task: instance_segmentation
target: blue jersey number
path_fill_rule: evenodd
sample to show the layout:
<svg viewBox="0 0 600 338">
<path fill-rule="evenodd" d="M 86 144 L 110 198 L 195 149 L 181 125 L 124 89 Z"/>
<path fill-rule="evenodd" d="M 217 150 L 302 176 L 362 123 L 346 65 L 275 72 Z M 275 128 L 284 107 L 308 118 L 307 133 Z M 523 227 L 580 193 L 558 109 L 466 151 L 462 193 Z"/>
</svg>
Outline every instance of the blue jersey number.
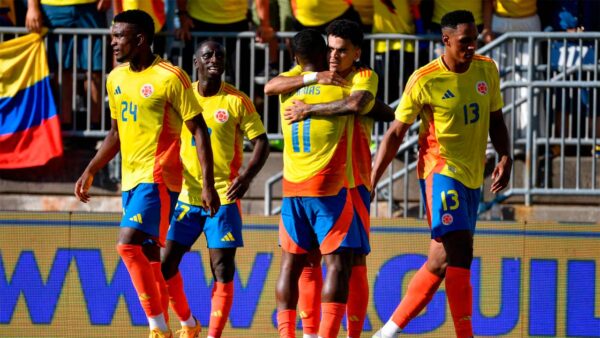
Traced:
<svg viewBox="0 0 600 338">
<path fill-rule="evenodd" d="M 464 117 L 464 121 L 465 125 L 474 123 L 478 121 L 479 119 L 479 107 L 477 103 L 471 103 L 471 104 L 463 106 Z"/>
<path fill-rule="evenodd" d="M 121 104 L 121 117 L 123 122 L 127 122 L 128 120 L 127 116 L 125 115 L 128 113 L 133 117 L 133 121 L 137 123 L 137 114 L 138 106 L 132 102 L 122 101 Z"/>
<path fill-rule="evenodd" d="M 301 152 L 300 146 L 300 142 L 299 133 L 300 124 L 302 124 L 302 135 L 303 133 L 302 142 L 302 151 L 307 153 L 311 151 L 310 132 L 311 119 L 310 118 L 301 122 L 297 122 L 292 124 L 292 146 L 294 152 Z"/>
</svg>

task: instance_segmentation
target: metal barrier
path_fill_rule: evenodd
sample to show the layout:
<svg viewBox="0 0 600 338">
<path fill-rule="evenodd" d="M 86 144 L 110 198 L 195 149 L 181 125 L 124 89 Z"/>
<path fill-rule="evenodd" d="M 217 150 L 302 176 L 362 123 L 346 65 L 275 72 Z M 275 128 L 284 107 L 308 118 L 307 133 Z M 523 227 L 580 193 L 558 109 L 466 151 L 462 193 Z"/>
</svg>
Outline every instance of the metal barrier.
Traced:
<svg viewBox="0 0 600 338">
<path fill-rule="evenodd" d="M 527 205 L 531 204 L 533 195 L 571 195 L 600 196 L 597 182 L 599 174 L 593 153 L 599 143 L 600 122 L 598 118 L 599 56 L 600 33 L 527 33 L 507 33 L 477 51 L 493 58 L 499 65 L 502 91 L 506 104 L 503 110 L 510 134 L 513 153 L 518 158 L 523 158 L 525 166 L 512 168 L 521 180 L 512 179 L 507 191 L 497 201 L 512 195 L 523 195 Z M 295 33 L 277 33 L 277 44 L 256 44 L 254 32 L 228 33 L 196 33 L 192 33 L 194 46 L 208 38 L 216 39 L 226 46 L 229 60 L 224 79 L 235 85 L 252 99 L 262 117 L 270 140 L 282 140 L 277 97 L 264 97 L 262 87 L 273 75 L 269 68 L 276 57 L 278 74 L 292 65 L 285 41 Z M 396 103 L 403 90 L 404 82 L 412 70 L 424 65 L 440 53 L 439 37 L 390 34 L 366 35 L 363 61 L 386 76 L 380 76 L 381 85 L 379 97 L 388 102 Z M 70 91 L 71 100 L 63 105 L 64 90 L 57 90 L 58 107 L 68 107 L 73 113 L 73 124 L 62 131 L 65 136 L 93 137 L 102 138 L 110 127 L 110 115 L 105 98 L 93 103 L 90 92 L 85 90 L 84 84 L 94 79 L 90 63 L 65 70 L 59 57 L 58 69 L 51 69 L 57 88 L 61 88 L 67 71 L 75 80 Z M 387 215 L 391 216 L 398 208 L 405 217 L 411 205 L 421 204 L 416 182 L 406 179 L 414 170 L 418 128 L 415 124 L 409 133 L 397 156 L 402 162 L 400 170 L 392 165 L 388 173 L 377 187 L 380 200 L 375 202 L 374 214 L 379 215 L 379 202 L 387 201 Z M 113 64 L 110 49 L 110 34 L 108 29 L 53 29 L 49 34 L 61 41 L 69 37 L 76 39 L 102 39 L 101 93 L 105 93 L 105 79 Z M 190 67 L 192 57 L 171 34 L 161 34 L 156 38 L 164 40 L 161 55 L 175 64 L 183 67 L 195 81 L 196 75 Z M 277 174 L 265 184 L 265 215 L 278 211 L 272 208 L 272 187 L 281 177 Z M 27 33 L 24 28 L 2 28 L 0 30 L 0 41 Z M 388 125 L 376 124 L 373 135 L 374 145 L 378 145 Z M 100 123 L 93 123 L 92 107 L 100 106 Z M 388 51 L 384 53 L 376 53 L 376 43 L 383 40 Z M 400 40 L 401 50 L 389 51 L 393 40 Z M 414 53 L 405 52 L 410 45 L 414 46 Z M 75 43 L 73 60 L 79 52 Z M 91 54 L 91 44 L 87 44 L 87 52 Z M 402 184 L 394 186 L 400 178 Z M 271 52 L 272 47 L 277 49 L 276 53 Z M 60 47 L 57 54 L 62 55 Z"/>
</svg>

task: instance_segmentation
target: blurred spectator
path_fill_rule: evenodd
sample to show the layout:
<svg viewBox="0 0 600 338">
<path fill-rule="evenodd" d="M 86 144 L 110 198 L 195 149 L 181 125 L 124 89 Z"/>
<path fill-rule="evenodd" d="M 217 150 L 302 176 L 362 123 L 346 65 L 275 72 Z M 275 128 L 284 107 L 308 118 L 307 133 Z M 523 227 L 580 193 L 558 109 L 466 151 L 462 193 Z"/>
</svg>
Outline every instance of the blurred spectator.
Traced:
<svg viewBox="0 0 600 338">
<path fill-rule="evenodd" d="M 490 8 L 492 0 L 434 0 L 433 9 L 433 14 L 431 26 L 431 33 L 436 34 L 441 32 L 441 28 L 440 24 L 442 16 L 450 12 L 457 10 L 467 10 L 473 13 L 478 30 L 482 35 L 491 34 L 491 13 Z"/>
<path fill-rule="evenodd" d="M 538 0 L 544 5 L 539 7 L 539 12 L 543 27 L 547 30 L 550 28 L 555 31 L 567 31 L 570 27 L 574 25 L 584 31 L 600 31 L 600 20 L 597 19 L 600 12 L 600 1 L 596 0 L 560 0 L 546 1 Z M 559 16 L 560 12 L 566 12 L 570 14 L 570 18 Z"/>
<path fill-rule="evenodd" d="M 384 101 L 389 104 L 400 97 L 400 85 L 404 85 L 409 77 L 415 69 L 415 43 L 411 41 L 390 40 L 388 44 L 387 40 L 378 40 L 375 44 L 375 69 L 379 76 L 378 98 Z M 379 0 L 374 2 L 374 8 L 373 33 L 389 33 L 412 34 L 416 34 L 415 16 L 419 17 L 420 12 L 419 9 L 420 0 Z M 386 58 L 388 65 L 386 70 Z M 387 92 L 385 91 L 387 81 Z M 401 64 L 401 54 L 403 62 Z"/>
<path fill-rule="evenodd" d="M 300 31 L 306 28 L 312 28 L 317 30 L 326 35 L 325 28 L 333 21 L 339 19 L 346 19 L 358 23 L 362 25 L 359 14 L 352 6 L 351 1 L 343 0 L 291 0 L 294 18 L 293 23 L 293 27 L 295 31 Z"/>
<path fill-rule="evenodd" d="M 153 19 L 156 34 L 161 31 L 164 31 L 166 19 L 165 2 L 164 0 L 113 0 L 113 6 L 114 16 L 124 11 L 138 9 L 148 13 Z M 160 55 L 166 59 L 165 50 L 165 36 L 155 35 L 152 48 L 154 53 Z"/>
<path fill-rule="evenodd" d="M 16 21 L 14 4 L 13 0 L 0 0 L 0 26 L 14 26 L 16 25 Z"/>
<path fill-rule="evenodd" d="M 252 21 L 256 29 L 256 41 L 260 43 L 267 43 L 269 47 L 268 64 L 268 68 L 264 69 L 260 66 L 256 68 L 261 70 L 255 77 L 256 83 L 263 85 L 267 80 L 265 77 L 266 74 L 270 78 L 274 77 L 278 74 L 279 62 L 279 40 L 274 36 L 277 31 L 292 31 L 292 17 L 290 4 L 289 0 L 261 0 L 253 2 L 252 11 Z"/>
<path fill-rule="evenodd" d="M 374 2 L 377 2 L 381 0 L 352 0 L 351 2 L 353 7 L 359 14 L 362 25 L 363 32 L 367 34 L 372 32 L 373 23 L 374 17 Z"/>
<path fill-rule="evenodd" d="M 492 13 L 491 31 L 486 31 L 482 37 L 485 43 L 489 43 L 498 35 L 510 32 L 537 32 L 541 31 L 540 19 L 537 13 L 537 0 L 489 0 L 492 6 L 484 8 Z M 507 48 L 502 48 L 502 52 L 498 55 L 494 55 L 494 60 L 499 63 L 500 70 L 513 69 L 503 76 L 504 81 L 526 81 L 527 67 L 532 60 L 528 52 L 527 40 L 516 40 L 505 44 Z M 528 96 L 528 88 L 522 86 L 516 89 L 504 91 L 504 98 L 506 105 L 515 102 L 524 101 L 516 106 L 516 115 L 517 138 L 525 138 L 526 130 L 529 124 L 529 100 L 524 99 Z M 523 153 L 523 146 L 515 143 L 515 156 L 520 157 Z"/>
<path fill-rule="evenodd" d="M 101 114 L 101 100 L 103 96 L 101 92 L 102 71 L 102 38 L 95 38 L 90 42 L 87 36 L 80 38 L 76 47 L 78 52 L 77 59 L 73 61 L 73 54 L 74 44 L 72 36 L 65 36 L 62 40 L 62 46 L 58 46 L 59 40 L 56 35 L 50 34 L 48 44 L 48 60 L 51 71 L 58 71 L 58 51 L 62 49 L 62 65 L 63 69 L 62 76 L 60 104 L 63 127 L 67 129 L 73 127 L 73 110 L 77 109 L 73 95 L 73 76 L 72 69 L 75 65 L 77 69 L 87 70 L 88 64 L 88 57 L 91 58 L 92 72 L 91 81 L 87 78 L 83 86 L 90 91 L 91 101 L 91 121 L 92 129 L 99 129 Z M 106 28 L 106 16 L 104 12 L 111 7 L 111 0 L 41 0 L 41 8 L 39 0 L 28 0 L 28 6 L 25 25 L 29 31 L 40 32 L 43 25 L 52 28 Z M 93 44 L 92 55 L 88 55 L 88 42 Z M 58 79 L 58 75 L 53 78 Z"/>
<path fill-rule="evenodd" d="M 183 53 L 182 67 L 191 75 L 193 68 L 192 58 L 186 56 L 194 54 L 196 48 L 205 38 L 192 40 L 191 32 L 233 32 L 238 33 L 250 30 L 250 21 L 248 17 L 248 0 L 177 0 L 177 15 L 181 25 L 176 31 L 176 37 L 185 42 Z M 236 50 L 240 53 L 240 60 L 249 60 L 249 39 L 241 39 L 241 48 L 236 48 L 236 38 L 226 38 L 224 44 L 227 52 L 226 63 L 226 81 L 235 84 L 239 82 L 239 89 L 245 92 L 249 91 L 249 78 L 242 76 L 237 80 L 235 77 Z M 240 67 L 248 67 L 248 62 L 241 62 Z M 249 72 L 242 70 L 241 75 Z M 269 0 L 256 0 L 260 2 Z M 261 34 L 268 34 L 268 31 Z"/>
</svg>

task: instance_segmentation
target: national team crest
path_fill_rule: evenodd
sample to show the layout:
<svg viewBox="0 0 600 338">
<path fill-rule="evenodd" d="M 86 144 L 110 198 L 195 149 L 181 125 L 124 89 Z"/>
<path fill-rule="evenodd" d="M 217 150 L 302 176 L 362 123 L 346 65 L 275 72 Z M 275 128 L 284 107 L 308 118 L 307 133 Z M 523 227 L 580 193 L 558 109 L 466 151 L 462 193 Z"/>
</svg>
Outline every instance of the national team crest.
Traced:
<svg viewBox="0 0 600 338">
<path fill-rule="evenodd" d="M 140 92 L 143 97 L 146 98 L 150 97 L 153 94 L 154 90 L 152 85 L 150 84 L 144 84 L 141 88 Z"/>
<path fill-rule="evenodd" d="M 220 109 L 216 111 L 214 115 L 215 120 L 221 123 L 224 123 L 228 121 L 229 117 L 229 113 L 224 109 Z"/>
<path fill-rule="evenodd" d="M 481 95 L 486 95 L 488 91 L 488 86 L 486 82 L 484 81 L 479 81 L 478 83 L 477 81 L 476 88 L 477 92 Z"/>
<path fill-rule="evenodd" d="M 453 216 L 451 214 L 447 213 L 444 213 L 441 218 L 442 224 L 447 226 L 453 223 Z"/>
</svg>

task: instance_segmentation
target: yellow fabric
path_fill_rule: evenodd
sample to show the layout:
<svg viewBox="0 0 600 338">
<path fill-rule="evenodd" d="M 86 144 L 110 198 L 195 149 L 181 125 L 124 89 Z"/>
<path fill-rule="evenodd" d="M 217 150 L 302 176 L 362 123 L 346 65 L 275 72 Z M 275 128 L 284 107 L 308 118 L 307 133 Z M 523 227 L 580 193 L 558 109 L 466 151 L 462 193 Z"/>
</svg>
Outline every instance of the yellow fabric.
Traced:
<svg viewBox="0 0 600 338">
<path fill-rule="evenodd" d="M 300 100 L 307 104 L 317 104 L 337 101 L 344 98 L 344 91 L 338 86 L 314 84 L 301 88 L 294 92 L 280 96 L 280 106 L 282 126 L 282 131 L 284 139 L 284 168 L 283 175 L 286 180 L 292 182 L 304 182 L 329 165 L 339 142 L 347 127 L 348 116 L 322 117 L 314 117 L 292 124 L 287 123 L 283 116 L 286 107 L 290 106 L 294 100 Z M 288 73 L 282 73 L 283 76 L 295 76 Z M 296 127 L 297 134 L 293 134 Z M 343 165 L 337 163 L 333 165 Z"/>
<path fill-rule="evenodd" d="M 329 22 L 343 14 L 350 6 L 346 0 L 292 0 L 292 8 L 295 17 L 302 25 L 312 27 L 319 26 Z"/>
<path fill-rule="evenodd" d="M 426 178 L 438 164 L 445 163 L 440 173 L 458 180 L 468 187 L 474 189 L 480 187 L 483 182 L 483 172 L 485 161 L 485 151 L 488 137 L 490 112 L 500 110 L 503 104 L 500 89 L 498 71 L 494 62 L 489 58 L 476 55 L 467 72 L 460 74 L 449 71 L 445 66 L 440 57 L 413 73 L 408 83 L 395 114 L 396 119 L 411 125 L 419 114 L 421 117 L 419 163 L 418 174 L 420 178 Z"/>
<path fill-rule="evenodd" d="M 195 19 L 201 21 L 216 24 L 226 24 L 238 22 L 246 19 L 248 7 L 248 0 L 189 0 L 187 3 L 187 9 L 190 16 Z"/>
<path fill-rule="evenodd" d="M 0 77 L 0 98 L 7 97 L 13 97 L 18 92 L 33 85 L 49 75 L 47 62 L 35 62 L 41 60 L 46 60 L 46 54 L 42 36 L 36 33 L 32 33 L 21 37 L 4 42 L 0 44 Z M 42 53 L 44 57 L 31 57 L 35 55 L 41 56 Z"/>
<path fill-rule="evenodd" d="M 479 25 L 483 23 L 482 8 L 482 1 L 488 1 L 486 0 L 434 0 L 434 9 L 433 13 L 432 22 L 439 24 L 441 23 L 441 18 L 447 13 L 457 10 L 467 10 L 473 13 L 476 25 Z"/>
<path fill-rule="evenodd" d="M 409 0 L 393 0 L 391 1 L 395 8 L 388 8 L 382 1 L 378 0 L 374 2 L 374 10 L 373 33 L 390 33 L 413 34 L 415 33 L 415 28 L 409 6 Z M 380 40 L 376 42 L 376 53 L 383 53 L 387 50 L 386 41 Z M 400 40 L 391 40 L 389 43 L 391 50 L 400 50 L 402 45 Z M 407 52 L 414 52 L 414 42 L 405 41 L 404 45 Z"/>
<path fill-rule="evenodd" d="M 152 18 L 154 22 L 155 32 L 159 32 L 162 28 L 165 22 L 165 7 L 164 0 L 121 0 L 122 4 L 123 11 L 138 9 L 143 11 L 149 14 Z"/>
<path fill-rule="evenodd" d="M 496 0 L 495 4 L 494 12 L 500 16 L 511 17 L 525 17 L 535 15 L 537 12 L 537 0 Z"/>
<path fill-rule="evenodd" d="M 360 14 L 361 21 L 363 25 L 372 25 L 373 23 L 374 7 L 374 3 L 381 1 L 379 0 L 352 0 L 352 5 L 356 11 Z"/>
<path fill-rule="evenodd" d="M 181 185 L 182 166 L 179 158 L 180 140 L 182 121 L 187 121 L 203 111 L 194 95 L 190 80 L 185 72 L 157 56 L 152 65 L 141 72 L 135 72 L 131 70 L 128 63 L 120 65 L 109 74 L 107 80 L 107 89 L 112 119 L 117 119 L 120 139 L 122 162 L 122 190 L 127 191 L 142 183 L 165 183 L 171 191 L 180 191 Z"/>
<path fill-rule="evenodd" d="M 236 202 L 226 199 L 226 191 L 231 186 L 232 180 L 238 176 L 242 161 L 244 136 L 250 140 L 265 133 L 265 130 L 259 115 L 249 98 L 243 93 L 231 85 L 223 82 L 219 92 L 213 96 L 203 97 L 197 91 L 198 81 L 192 85 L 196 97 L 203 109 L 203 116 L 209 129 L 213 154 L 215 187 L 219 195 L 222 205 Z M 202 180 L 202 172 L 197 153 L 196 146 L 191 133 L 187 128 L 183 127 L 181 135 L 181 156 L 184 166 L 183 179 L 183 187 L 179 197 L 180 201 L 197 206 L 201 206 Z"/>
<path fill-rule="evenodd" d="M 98 1 L 96 0 L 42 0 L 39 2 L 43 5 L 62 6 L 79 5 L 84 4 L 95 3 Z"/>
</svg>

